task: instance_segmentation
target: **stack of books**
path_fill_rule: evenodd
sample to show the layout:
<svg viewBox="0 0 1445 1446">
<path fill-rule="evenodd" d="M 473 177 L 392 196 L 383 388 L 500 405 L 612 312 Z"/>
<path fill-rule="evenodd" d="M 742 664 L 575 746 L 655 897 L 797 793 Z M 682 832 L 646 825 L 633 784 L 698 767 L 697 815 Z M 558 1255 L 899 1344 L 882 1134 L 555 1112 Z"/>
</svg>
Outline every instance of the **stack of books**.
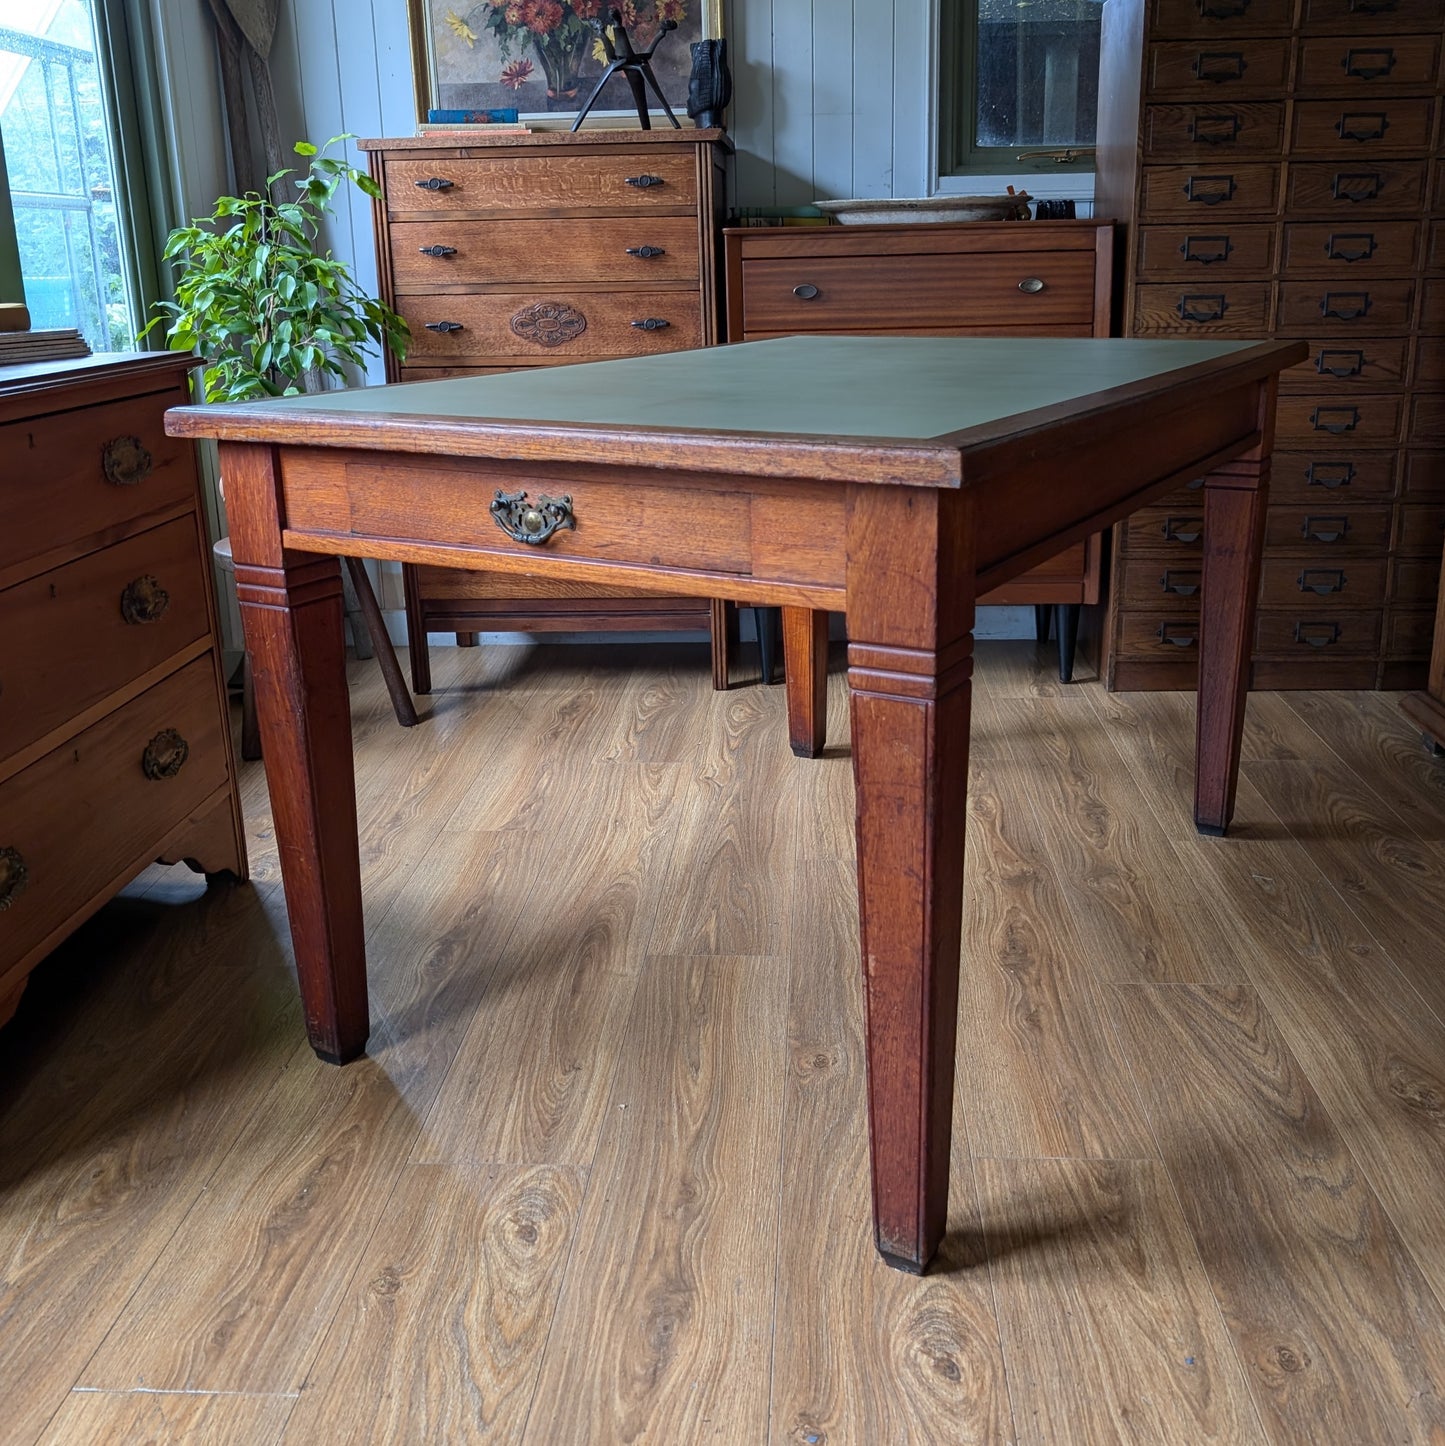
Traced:
<svg viewBox="0 0 1445 1446">
<path fill-rule="evenodd" d="M 79 332 L 71 327 L 35 331 L 0 331 L 0 366 L 23 364 L 82 358 L 91 354 L 91 349 Z"/>
<path fill-rule="evenodd" d="M 781 226 L 808 227 L 833 225 L 832 218 L 816 208 L 809 206 L 792 207 L 737 207 L 736 217 L 729 224 L 741 227 L 756 227 L 765 228 Z"/>
<path fill-rule="evenodd" d="M 488 110 L 429 109 L 426 121 L 418 124 L 417 135 L 493 133 L 503 132 L 530 133 L 532 127 L 521 122 L 515 108 L 500 108 Z"/>
</svg>

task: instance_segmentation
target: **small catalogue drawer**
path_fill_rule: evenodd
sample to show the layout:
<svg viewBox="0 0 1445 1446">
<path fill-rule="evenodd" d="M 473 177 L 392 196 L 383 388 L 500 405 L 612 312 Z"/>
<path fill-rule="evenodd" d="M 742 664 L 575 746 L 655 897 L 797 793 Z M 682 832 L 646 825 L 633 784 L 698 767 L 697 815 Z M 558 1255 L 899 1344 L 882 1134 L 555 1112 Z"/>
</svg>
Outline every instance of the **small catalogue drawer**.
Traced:
<svg viewBox="0 0 1445 1446">
<path fill-rule="evenodd" d="M 1277 102 L 1232 102 L 1222 97 L 1218 104 L 1163 104 L 1146 106 L 1143 131 L 1144 159 L 1188 158 L 1194 160 L 1206 156 L 1221 156 L 1227 165 L 1232 158 L 1278 155 L 1283 142 L 1284 106 Z"/>
<path fill-rule="evenodd" d="M 1211 227 L 1243 214 L 1271 215 L 1278 205 L 1280 168 L 1272 165 L 1205 164 L 1195 165 L 1150 166 L 1142 169 L 1140 217 L 1144 222 L 1181 218 L 1195 224 L 1197 217 Z"/>
<path fill-rule="evenodd" d="M 1134 300 L 1133 329 L 1135 333 L 1217 334 L 1256 336 L 1268 331 L 1271 290 L 1269 282 L 1212 284 L 1206 278 L 1196 286 L 1154 284 L 1137 286 Z"/>
<path fill-rule="evenodd" d="M 1262 610 L 1257 614 L 1256 635 L 1256 653 L 1272 657 L 1307 655 L 1311 652 L 1357 655 L 1372 654 L 1378 650 L 1381 633 L 1382 614 L 1379 610 L 1364 612 L 1337 612 L 1313 607 L 1293 610 Z"/>
<path fill-rule="evenodd" d="M 1351 34 L 1367 34 L 1394 31 L 1414 31 L 1439 32 L 1442 20 L 1442 0 L 1303 0 L 1301 27 L 1305 32 L 1341 32 Z"/>
<path fill-rule="evenodd" d="M 1432 100 L 1381 97 L 1373 100 L 1361 97 L 1345 101 L 1328 100 L 1296 101 L 1290 146 L 1293 154 L 1305 156 L 1389 156 L 1416 157 L 1429 149 L 1433 116 Z"/>
<path fill-rule="evenodd" d="M 1311 341 L 1309 359 L 1281 373 L 1281 389 L 1288 392 L 1305 390 L 1339 392 L 1386 391 L 1398 390 L 1403 386 L 1409 342 L 1404 338 L 1352 338 L 1344 337 Z"/>
<path fill-rule="evenodd" d="M 1237 224 L 1212 226 L 1204 217 L 1199 224 L 1187 226 L 1149 226 L 1141 229 L 1138 270 L 1142 280 L 1170 277 L 1197 278 L 1271 273 L 1274 260 L 1274 226 Z"/>
<path fill-rule="evenodd" d="M 1383 552 L 1389 548 L 1392 510 L 1388 507 L 1325 505 L 1316 507 L 1271 506 L 1267 513 L 1265 544 L 1266 550 L 1297 555 L 1349 552 Z"/>
<path fill-rule="evenodd" d="M 1376 215 L 1420 210 L 1424 202 L 1426 178 L 1425 162 L 1386 160 L 1364 162 L 1344 158 L 1329 162 L 1294 162 L 1290 163 L 1286 205 L 1291 214 L 1321 214 L 1348 219 L 1350 224 L 1366 224 Z"/>
<path fill-rule="evenodd" d="M 1428 659 L 1431 654 L 1435 625 L 1435 612 L 1426 610 L 1392 612 L 1387 623 L 1385 645 L 1386 655 L 1393 659 Z"/>
<path fill-rule="evenodd" d="M 1440 557 L 1445 540 L 1445 504 L 1421 504 L 1409 503 L 1401 507 L 1395 550 L 1403 554 L 1424 555 L 1434 558 Z"/>
<path fill-rule="evenodd" d="M 1208 97 L 1211 102 L 1218 96 L 1275 97 L 1285 89 L 1289 65 L 1289 42 L 1284 37 L 1267 39 L 1201 39 L 1197 41 L 1160 43 L 1149 46 L 1147 88 L 1151 93 L 1188 95 L 1192 98 Z"/>
<path fill-rule="evenodd" d="M 1193 36 L 1208 37 L 1256 34 L 1289 33 L 1294 7 L 1293 0 L 1152 0 L 1153 32 L 1162 36 Z"/>
<path fill-rule="evenodd" d="M 1442 565 L 1440 559 L 1431 558 L 1397 558 L 1392 563 L 1390 598 L 1391 602 L 1409 606 L 1433 606 L 1439 594 Z"/>
<path fill-rule="evenodd" d="M 1276 557 L 1265 559 L 1261 570 L 1260 607 L 1297 608 L 1306 603 L 1311 610 L 1356 609 L 1378 605 L 1384 597 L 1386 566 L 1385 559 L 1342 560 L 1338 565 L 1321 565 L 1309 560 Z"/>
<path fill-rule="evenodd" d="M 1366 219 L 1335 223 L 1292 223 L 1285 225 L 1282 266 L 1287 275 L 1344 277 L 1389 276 L 1413 271 L 1417 262 L 1421 227 L 1414 221 L 1371 221 Z"/>
<path fill-rule="evenodd" d="M 1288 281 L 1281 283 L 1279 298 L 1279 329 L 1286 334 L 1297 332 L 1315 335 L 1325 332 L 1344 334 L 1347 328 L 1365 335 L 1378 332 L 1388 333 L 1408 329 L 1414 306 L 1415 282 L 1399 279 L 1352 282 L 1349 277 L 1338 281 Z"/>
<path fill-rule="evenodd" d="M 1429 91 L 1434 86 L 1439 64 L 1440 45 L 1438 37 L 1430 35 L 1392 35 L 1364 36 L 1354 35 L 1307 37 L 1300 44 L 1296 93 L 1367 95 L 1406 91 Z"/>
<path fill-rule="evenodd" d="M 1321 397 L 1317 395 L 1284 395 L 1279 398 L 1275 435 L 1282 446 L 1306 444 L 1313 448 L 1337 446 L 1386 446 L 1398 442 L 1401 428 L 1402 402 L 1399 397 L 1366 395 Z"/>
<path fill-rule="evenodd" d="M 1310 506 L 1333 506 L 1332 498 L 1340 502 L 1374 501 L 1392 497 L 1395 489 L 1398 453 L 1353 451 L 1346 456 L 1320 451 L 1298 451 L 1276 450 L 1272 458 L 1270 492 L 1272 501 L 1297 500 Z"/>
</svg>

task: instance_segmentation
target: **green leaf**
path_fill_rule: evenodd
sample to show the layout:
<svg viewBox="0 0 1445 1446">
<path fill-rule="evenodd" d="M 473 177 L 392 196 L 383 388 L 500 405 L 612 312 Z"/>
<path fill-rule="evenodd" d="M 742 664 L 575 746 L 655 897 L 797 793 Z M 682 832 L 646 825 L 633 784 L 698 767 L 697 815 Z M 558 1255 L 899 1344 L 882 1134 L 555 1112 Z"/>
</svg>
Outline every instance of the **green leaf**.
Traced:
<svg viewBox="0 0 1445 1446">
<path fill-rule="evenodd" d="M 293 149 L 296 154 L 308 157 L 315 157 L 318 153 L 318 147 L 311 143 L 303 141 L 299 141 L 294 145 Z"/>
</svg>

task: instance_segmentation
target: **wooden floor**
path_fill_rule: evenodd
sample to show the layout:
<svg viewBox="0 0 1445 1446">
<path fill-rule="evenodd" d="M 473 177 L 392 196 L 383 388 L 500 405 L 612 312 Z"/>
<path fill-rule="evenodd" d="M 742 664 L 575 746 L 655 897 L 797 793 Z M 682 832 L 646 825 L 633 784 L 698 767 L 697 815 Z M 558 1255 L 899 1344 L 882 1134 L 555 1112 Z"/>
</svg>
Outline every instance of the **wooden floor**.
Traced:
<svg viewBox="0 0 1445 1446">
<path fill-rule="evenodd" d="M 1193 698 L 1059 686 L 1032 645 L 981 644 L 968 821 L 968 896 L 950 1235 L 935 1273 L 916 1280 L 883 1267 L 870 1248 L 846 703 L 836 676 L 828 757 L 810 764 L 787 751 L 781 688 L 711 693 L 703 648 L 440 650 L 430 717 L 411 733 L 395 727 L 374 663 L 352 665 L 374 1027 L 368 1058 L 340 1071 L 317 1062 L 303 1038 L 262 776 L 245 774 L 254 885 L 207 890 L 182 870 L 153 870 L 46 964 L 0 1043 L 0 1442 L 613 1443 L 1285 1442 L 1324 1446 L 1445 1440 L 1445 774 L 1385 695 L 1254 695 L 1234 837 L 1201 840 L 1188 824 Z"/>
</svg>

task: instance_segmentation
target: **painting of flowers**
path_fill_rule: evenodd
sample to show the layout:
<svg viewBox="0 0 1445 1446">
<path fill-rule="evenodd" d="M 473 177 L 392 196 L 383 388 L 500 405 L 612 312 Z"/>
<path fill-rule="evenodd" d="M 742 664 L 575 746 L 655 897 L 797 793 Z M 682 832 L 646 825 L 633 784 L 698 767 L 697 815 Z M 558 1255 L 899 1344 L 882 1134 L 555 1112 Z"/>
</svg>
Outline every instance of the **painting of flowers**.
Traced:
<svg viewBox="0 0 1445 1446">
<path fill-rule="evenodd" d="M 429 94 L 418 97 L 419 109 L 479 110 L 514 107 L 526 116 L 569 119 L 580 109 L 607 64 L 601 33 L 617 9 L 636 49 L 643 51 L 662 36 L 652 63 L 656 77 L 674 112 L 685 114 L 692 41 L 720 36 L 722 0 L 469 0 L 412 0 L 413 46 L 428 58 Z M 591 114 L 637 115 L 626 82 L 619 77 L 610 82 Z M 663 35 L 665 21 L 674 22 L 678 29 Z"/>
</svg>

